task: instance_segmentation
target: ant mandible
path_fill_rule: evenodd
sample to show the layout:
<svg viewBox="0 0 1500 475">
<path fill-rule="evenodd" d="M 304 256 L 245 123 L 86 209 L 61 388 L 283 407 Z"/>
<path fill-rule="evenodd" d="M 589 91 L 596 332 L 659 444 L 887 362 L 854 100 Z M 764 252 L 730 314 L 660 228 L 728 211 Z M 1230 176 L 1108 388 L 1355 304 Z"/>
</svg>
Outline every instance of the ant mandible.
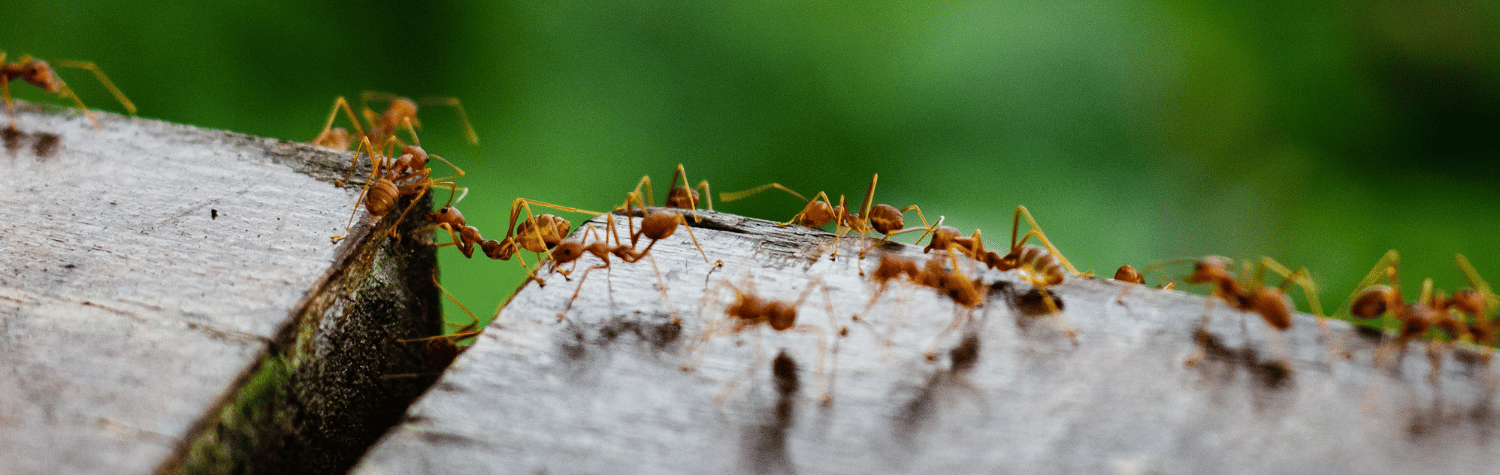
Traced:
<svg viewBox="0 0 1500 475">
<path fill-rule="evenodd" d="M 14 62 L 6 62 L 6 52 L 0 52 L 0 93 L 3 97 L 10 117 L 10 129 L 16 129 L 12 98 L 10 93 L 9 82 L 19 78 L 51 94 L 64 98 L 71 98 L 77 105 L 94 123 L 96 130 L 102 130 L 101 123 L 87 108 L 78 97 L 56 73 L 52 66 L 47 62 L 25 54 Z M 77 61 L 58 61 L 56 66 L 85 69 L 92 71 L 100 82 L 108 89 L 125 108 L 129 114 L 135 114 L 137 109 L 94 63 Z"/>
<path fill-rule="evenodd" d="M 818 338 L 818 356 L 816 369 L 819 381 L 820 399 L 824 405 L 832 404 L 833 397 L 832 390 L 823 378 L 828 334 L 836 325 L 829 289 L 821 277 L 812 277 L 796 300 L 790 302 L 760 297 L 755 290 L 753 278 L 747 274 L 743 290 L 726 281 L 720 281 L 720 285 L 705 293 L 704 299 L 718 296 L 725 287 L 734 292 L 734 298 L 724 310 L 724 318 L 717 322 L 710 320 L 701 337 L 686 350 L 688 355 L 692 355 L 697 345 L 704 344 L 717 335 L 737 334 L 747 330 L 768 327 L 777 332 L 792 332 L 815 334 Z M 821 288 L 829 321 L 829 329 L 809 324 L 797 324 L 798 310 L 815 288 Z M 742 379 L 749 377 L 764 356 L 759 338 L 757 338 L 756 353 L 748 372 L 737 377 L 726 384 L 716 397 L 716 401 L 722 403 L 734 386 Z M 682 371 L 695 371 L 696 363 L 682 365 Z"/>
<path fill-rule="evenodd" d="M 337 98 L 323 130 L 310 143 L 337 149 L 346 150 L 353 144 L 356 137 L 369 139 L 373 142 L 384 144 L 390 140 L 396 140 L 395 134 L 400 127 L 421 127 L 417 117 L 418 102 L 391 94 L 364 90 L 361 97 L 361 110 L 367 129 L 355 115 L 347 100 L 341 96 Z M 456 98 L 423 98 L 422 104 L 454 107 L 461 123 L 467 140 L 471 143 L 477 143 L 477 136 L 469 122 L 461 104 Z M 332 127 L 341 108 L 356 129 L 356 135 L 351 136 L 347 129 Z M 371 100 L 383 100 L 391 102 L 386 112 L 377 115 L 368 105 Z"/>
</svg>

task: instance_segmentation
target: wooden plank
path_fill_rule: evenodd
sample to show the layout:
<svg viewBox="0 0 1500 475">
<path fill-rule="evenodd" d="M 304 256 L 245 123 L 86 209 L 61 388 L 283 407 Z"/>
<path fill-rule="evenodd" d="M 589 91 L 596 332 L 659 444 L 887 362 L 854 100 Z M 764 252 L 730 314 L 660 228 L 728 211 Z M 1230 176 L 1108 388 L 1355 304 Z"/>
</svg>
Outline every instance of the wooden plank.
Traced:
<svg viewBox="0 0 1500 475">
<path fill-rule="evenodd" d="M 289 142 L 101 113 L 102 131 L 75 111 L 17 103 L 17 129 L 4 132 L 6 174 L 0 174 L 0 363 L 0 460 L 2 473 L 142 473 L 191 470 L 307 462 L 314 472 L 350 463 L 384 427 L 369 428 L 380 421 L 357 424 L 366 434 L 356 450 L 298 460 L 297 455 L 352 437 L 341 429 L 291 436 L 286 431 L 367 416 L 339 412 L 384 403 L 388 395 L 367 389 L 386 385 L 405 398 L 385 418 L 401 413 L 419 381 L 381 381 L 378 374 L 420 371 L 420 354 L 394 342 L 390 335 L 415 336 L 437 330 L 436 294 L 429 280 L 434 258 L 431 247 L 406 239 L 409 249 L 382 248 L 385 238 L 363 219 L 359 236 L 334 247 L 328 237 L 343 230 L 359 187 L 334 187 L 347 165 L 349 155 Z M 254 460 L 248 451 L 269 449 L 276 436 L 307 444 L 288 456 Z M 394 271 L 417 276 L 387 279 L 384 297 L 361 296 L 361 279 Z M 382 310 L 361 312 L 372 300 L 385 302 Z M 276 427 L 248 427 L 269 419 L 280 422 Z M 375 225 L 388 230 L 394 218 Z"/>
<path fill-rule="evenodd" d="M 829 259 L 833 239 L 828 233 L 705 211 L 706 224 L 694 230 L 708 257 L 726 263 L 720 270 L 705 264 L 683 231 L 652 248 L 672 306 L 664 305 L 650 261 L 616 265 L 589 277 L 564 324 L 557 317 L 578 284 L 544 271 L 547 285 L 526 284 L 432 390 L 411 407 L 406 420 L 373 448 L 353 473 L 1331 473 L 1466 473 L 1488 465 L 1495 451 L 1494 372 L 1473 358 L 1448 357 L 1436 385 L 1427 382 L 1428 362 L 1416 344 L 1393 372 L 1381 373 L 1370 362 L 1376 341 L 1334 321 L 1331 333 L 1355 354 L 1351 360 L 1331 359 L 1312 316 L 1298 313 L 1283 340 L 1254 317 L 1216 305 L 1207 360 L 1188 368 L 1205 296 L 1135 287 L 1121 298 L 1125 283 L 1072 277 L 1054 289 L 1079 337 L 1074 346 L 1052 320 L 1029 315 L 1028 289 L 1013 273 L 985 270 L 977 274 L 991 289 L 964 329 L 938 338 L 959 311 L 948 297 L 907 283 L 895 283 L 857 323 L 850 318 L 872 299 L 873 285 L 858 272 L 877 266 L 876 253 L 856 261 L 854 239 L 844 239 L 839 260 Z M 830 288 L 834 319 L 849 333 L 829 339 L 833 403 L 819 404 L 815 335 L 750 332 L 713 338 L 689 354 L 709 320 L 721 319 L 734 294 L 722 286 L 750 279 L 762 297 L 792 301 L 818 279 Z M 800 309 L 798 323 L 828 326 L 829 315 L 816 292 Z M 773 374 L 771 356 L 785 348 L 798 369 Z M 898 243 L 885 250 L 924 260 L 920 248 Z M 749 367 L 754 373 L 716 402 L 716 395 Z M 1289 359 L 1290 371 L 1273 363 L 1279 353 Z M 923 356 L 936 341 L 936 361 Z M 672 308 L 684 322 L 672 325 Z"/>
</svg>

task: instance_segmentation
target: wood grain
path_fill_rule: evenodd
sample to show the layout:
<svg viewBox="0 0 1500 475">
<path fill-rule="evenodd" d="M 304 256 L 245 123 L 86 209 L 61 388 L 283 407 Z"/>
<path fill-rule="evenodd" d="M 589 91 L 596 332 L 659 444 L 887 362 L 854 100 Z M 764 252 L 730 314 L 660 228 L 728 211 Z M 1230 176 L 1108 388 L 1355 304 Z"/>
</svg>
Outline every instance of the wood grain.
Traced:
<svg viewBox="0 0 1500 475">
<path fill-rule="evenodd" d="M 333 186 L 333 177 L 341 177 L 350 155 L 279 140 L 98 113 L 104 130 L 71 110 L 17 103 L 17 129 L 4 131 L 5 156 L 0 157 L 0 473 L 145 473 L 206 468 L 187 462 L 191 444 L 215 447 L 204 434 L 220 431 L 219 442 L 237 441 L 245 450 L 269 435 L 299 441 L 299 451 L 322 450 L 318 438 L 340 439 L 348 436 L 326 428 L 317 435 L 289 437 L 281 430 L 346 420 L 368 400 L 372 384 L 340 386 L 350 379 L 376 379 L 381 371 L 412 372 L 421 355 L 396 346 L 392 333 L 408 337 L 437 331 L 436 294 L 428 280 L 433 266 L 432 248 L 407 239 L 409 249 L 376 253 L 386 240 L 367 217 L 358 224 L 362 237 L 330 245 L 328 237 L 342 231 L 359 188 Z M 348 283 L 397 269 L 416 278 L 387 278 L 386 304 L 368 323 L 358 311 L 370 298 L 357 295 L 363 286 Z M 258 429 L 235 425 L 253 419 L 243 411 L 282 417 L 282 426 Z M 344 450 L 342 463 L 314 457 L 311 468 L 346 466 L 359 454 Z M 220 468 L 244 464 L 249 455 L 220 452 Z M 337 362 L 365 350 L 364 367 Z M 253 381 L 261 392 L 250 398 L 240 390 Z M 242 411 L 242 418 L 220 418 L 227 408 Z M 275 463 L 303 463 L 309 459 L 276 458 Z M 248 438 L 222 438 L 223 433 L 251 434 Z M 334 382 L 325 373 L 340 373 L 344 383 Z M 398 415 L 406 403 L 384 410 Z M 420 389 L 405 388 L 407 401 Z M 355 331 L 371 324 L 382 331 Z M 375 435 L 365 434 L 360 452 Z"/>
<path fill-rule="evenodd" d="M 1185 367 L 1206 302 L 1203 296 L 1075 277 L 1054 288 L 1079 339 L 1075 347 L 1052 319 L 1029 315 L 1026 285 L 1013 274 L 983 269 L 976 274 L 991 290 L 959 331 L 938 337 L 961 311 L 946 296 L 906 283 L 895 283 L 864 313 L 874 288 L 859 272 L 875 268 L 878 252 L 856 260 L 857 240 L 844 239 L 839 259 L 830 260 L 834 240 L 829 233 L 706 211 L 704 224 L 693 231 L 710 260 L 723 260 L 722 269 L 706 265 L 683 231 L 652 248 L 671 303 L 663 300 L 650 259 L 593 272 L 563 323 L 557 319 L 579 282 L 545 271 L 546 286 L 529 283 L 516 294 L 478 340 L 353 471 L 360 474 L 461 473 L 1466 473 L 1488 466 L 1495 451 L 1494 372 L 1472 351 L 1447 356 L 1435 382 L 1428 382 L 1429 363 L 1416 343 L 1390 372 L 1375 369 L 1370 357 L 1378 341 L 1335 321 L 1330 333 L 1354 353 L 1352 360 L 1332 359 L 1311 315 L 1296 314 L 1292 330 L 1278 335 L 1257 318 L 1214 303 L 1205 362 Z M 709 321 L 721 319 L 735 292 L 752 282 L 758 296 L 790 301 L 820 280 L 830 289 L 831 315 L 816 290 L 800 308 L 798 323 L 839 327 L 824 334 L 749 331 L 697 343 Z M 828 343 L 833 404 L 820 405 L 816 364 L 819 338 Z M 892 243 L 882 250 L 924 260 L 919 247 Z M 784 349 L 796 368 L 773 372 L 772 358 Z M 586 256 L 580 268 L 600 262 Z M 933 347 L 936 361 L 923 357 Z"/>
</svg>

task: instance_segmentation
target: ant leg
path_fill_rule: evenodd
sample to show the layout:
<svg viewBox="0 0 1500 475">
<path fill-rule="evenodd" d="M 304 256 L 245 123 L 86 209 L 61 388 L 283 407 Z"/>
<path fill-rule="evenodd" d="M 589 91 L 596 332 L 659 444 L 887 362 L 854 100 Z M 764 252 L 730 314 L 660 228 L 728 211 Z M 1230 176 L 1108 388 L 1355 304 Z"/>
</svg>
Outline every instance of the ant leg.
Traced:
<svg viewBox="0 0 1500 475">
<path fill-rule="evenodd" d="M 723 267 L 722 259 L 712 263 L 707 259 L 706 254 L 697 240 L 691 226 L 687 223 L 685 219 L 681 214 L 676 214 L 680 225 L 686 229 L 697 250 L 699 250 L 706 264 L 709 264 L 715 267 Z"/>
<path fill-rule="evenodd" d="M 1032 229 L 1027 235 L 1035 235 L 1062 264 L 1073 274 L 1080 275 L 1077 270 L 1060 252 L 1050 241 L 1046 236 L 1025 206 L 1017 206 L 1013 220 L 1012 250 L 1016 244 L 1015 240 L 1018 229 L 1020 216 L 1024 215 L 1028 223 Z"/>
<path fill-rule="evenodd" d="M 1184 365 L 1190 367 L 1199 365 L 1202 361 L 1206 353 L 1206 348 L 1208 340 L 1208 329 L 1215 300 L 1220 298 L 1216 290 L 1214 294 L 1206 298 L 1205 312 L 1196 331 L 1194 336 L 1196 344 L 1194 352 L 1185 360 Z"/>
<path fill-rule="evenodd" d="M 679 176 L 683 179 L 684 187 L 687 187 L 689 182 L 688 178 L 686 176 L 683 164 L 679 163 L 673 173 L 673 175 L 669 182 L 669 193 L 675 189 L 675 185 Z M 698 203 L 693 199 L 688 199 L 691 203 L 693 211 L 693 218 L 694 222 L 701 221 L 700 220 L 696 212 Z M 672 199 L 669 195 L 668 200 Z M 704 182 L 706 185 L 706 180 Z"/>
<path fill-rule="evenodd" d="M 563 311 L 560 312 L 557 316 L 559 322 L 565 321 L 565 314 L 568 312 L 581 291 L 582 286 L 590 272 L 597 269 L 610 268 L 610 264 L 606 259 L 603 264 L 599 265 L 593 266 L 585 270 L 584 274 L 580 278 L 579 283 L 574 293 L 570 298 Z"/>
<path fill-rule="evenodd" d="M 1058 326 L 1070 340 L 1074 346 L 1078 346 L 1077 331 L 1072 328 L 1062 311 L 1057 305 L 1046 285 L 1038 285 L 1034 281 L 1033 287 L 1037 289 L 1042 298 L 1044 303 L 1048 309 L 1050 315 L 1054 317 Z"/>
<path fill-rule="evenodd" d="M 62 60 L 52 63 L 57 66 L 91 70 L 96 77 L 115 97 L 125 108 L 128 113 L 134 115 L 137 111 L 136 107 L 109 79 L 95 64 L 91 62 Z"/>
<path fill-rule="evenodd" d="M 1455 265 L 1461 270 L 1472 289 L 1479 293 L 1483 300 L 1474 316 L 1476 329 L 1482 334 L 1485 340 L 1493 340 L 1496 335 L 1496 327 L 1491 315 L 1490 309 L 1500 304 L 1500 300 L 1493 292 L 1488 283 L 1484 281 L 1466 257 L 1461 254 L 1455 254 Z M 1492 341 L 1480 341 L 1479 344 L 1490 345 Z"/>
<path fill-rule="evenodd" d="M 644 187 L 646 199 L 642 201 L 641 207 L 654 206 L 654 193 L 649 175 L 643 177 L 634 189 L 632 193 L 627 194 L 627 206 L 630 204 L 632 195 L 638 201 L 640 201 L 642 187 Z"/>
<path fill-rule="evenodd" d="M 1278 289 L 1285 294 L 1291 284 L 1301 287 L 1318 324 L 1321 335 L 1324 340 L 1328 342 L 1330 354 L 1338 358 L 1347 359 L 1352 358 L 1352 353 L 1345 349 L 1335 336 L 1330 333 L 1325 315 L 1318 298 L 1316 287 L 1306 268 L 1300 268 L 1295 271 L 1291 271 L 1286 267 L 1273 259 L 1263 256 L 1257 265 L 1262 269 L 1268 269 L 1282 276 L 1283 280 Z"/>
<path fill-rule="evenodd" d="M 13 102 L 8 85 L 10 81 L 6 80 L 0 80 L 0 95 L 2 95 L 10 118 L 10 130 L 16 130 L 14 111 L 13 110 Z M 3 64 L 4 57 L 3 53 L 0 53 L 0 64 Z"/>
<path fill-rule="evenodd" d="M 425 341 L 440 339 L 459 340 L 479 334 L 482 330 L 477 329 L 481 320 L 469 309 L 457 299 L 438 282 L 437 275 L 435 269 L 431 276 L 435 286 L 451 301 L 467 314 L 471 319 L 470 323 L 464 325 L 459 328 L 459 331 L 452 334 L 404 340 L 396 340 L 400 342 Z"/>
<path fill-rule="evenodd" d="M 343 233 L 330 238 L 335 245 L 344 238 L 348 233 L 354 219 L 358 214 L 361 202 L 363 202 L 367 196 L 369 188 L 378 179 L 382 161 L 375 160 L 373 154 L 370 150 L 371 145 L 366 137 L 355 151 L 354 161 L 357 163 L 361 150 L 371 154 L 372 168 L 371 173 L 356 200 L 353 211 L 349 220 Z"/>
<path fill-rule="evenodd" d="M 323 145 L 332 145 L 330 141 L 334 123 L 341 108 L 345 111 L 348 118 L 354 127 L 358 137 L 366 137 L 366 134 L 361 124 L 354 114 L 351 107 L 343 96 L 337 97 L 323 129 L 312 141 L 312 143 Z M 346 145 L 341 148 L 347 148 L 347 143 Z M 346 181 L 350 178 L 346 176 Z"/>
<path fill-rule="evenodd" d="M 671 302 L 666 290 L 666 285 L 653 256 L 647 255 L 648 259 L 651 264 L 657 280 L 657 284 L 661 292 L 663 301 L 667 306 L 673 318 L 673 325 L 677 326 L 681 326 L 681 319 Z"/>
<path fill-rule="evenodd" d="M 773 188 L 784 191 L 804 201 L 809 201 L 808 199 L 796 192 L 778 183 L 772 183 L 742 191 L 726 193 L 720 193 L 721 201 L 726 202 L 734 201 L 748 197 Z M 790 221 L 784 224 L 789 224 L 794 221 Z"/>
<path fill-rule="evenodd" d="M 428 97 L 421 100 L 422 104 L 454 107 L 458 118 L 462 124 L 465 136 L 468 142 L 472 144 L 477 144 L 478 140 L 477 135 L 472 127 L 463 107 L 457 98 L 447 97 Z"/>
<path fill-rule="evenodd" d="M 711 192 L 709 188 L 709 184 L 707 180 L 703 180 L 693 188 L 700 191 L 700 193 L 704 198 L 707 210 L 713 210 Z"/>
<path fill-rule="evenodd" d="M 751 378 L 754 374 L 764 358 L 763 343 L 763 338 L 759 329 L 757 327 L 756 332 L 756 339 L 755 354 L 748 369 L 725 384 L 720 391 L 715 397 L 716 404 L 722 404 L 727 398 L 732 389 L 738 385 L 741 381 Z"/>
</svg>

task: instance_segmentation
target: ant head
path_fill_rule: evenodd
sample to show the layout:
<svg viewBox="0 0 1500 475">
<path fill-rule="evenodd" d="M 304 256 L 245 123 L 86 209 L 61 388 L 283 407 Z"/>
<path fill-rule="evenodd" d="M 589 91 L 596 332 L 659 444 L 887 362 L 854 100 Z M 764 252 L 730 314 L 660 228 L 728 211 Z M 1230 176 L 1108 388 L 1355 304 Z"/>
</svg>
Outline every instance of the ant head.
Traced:
<svg viewBox="0 0 1500 475">
<path fill-rule="evenodd" d="M 565 240 L 557 245 L 551 254 L 553 262 L 552 269 L 554 270 L 562 264 L 575 261 L 584 255 L 584 247 L 581 242 L 573 240 Z"/>
<path fill-rule="evenodd" d="M 1136 269 L 1132 266 L 1127 264 L 1120 267 L 1115 274 L 1113 279 L 1117 281 L 1138 284 L 1145 284 L 1144 276 Z"/>
<path fill-rule="evenodd" d="M 404 119 L 410 119 L 414 125 L 417 125 L 416 116 L 418 105 L 413 101 L 406 98 L 397 98 L 392 100 L 389 108 L 384 114 L 392 124 L 398 124 Z"/>
<path fill-rule="evenodd" d="M 1232 280 L 1228 267 L 1230 261 L 1226 258 L 1215 256 L 1210 256 L 1194 263 L 1194 272 L 1184 280 L 1188 283 L 1195 284 L 1228 280 Z"/>
<path fill-rule="evenodd" d="M 519 250 L 513 238 L 508 238 L 503 241 L 492 240 L 486 240 L 480 243 L 482 249 L 489 258 L 497 260 L 509 260 Z"/>
<path fill-rule="evenodd" d="M 1450 304 L 1461 312 L 1471 315 L 1478 316 L 1483 312 L 1486 306 L 1486 302 L 1482 293 L 1473 289 L 1464 289 L 1455 293 L 1450 300 Z"/>
<path fill-rule="evenodd" d="M 406 161 L 415 169 L 426 168 L 426 164 L 430 157 L 423 148 L 413 145 L 405 145 L 402 149 L 403 159 L 407 154 L 411 157 Z"/>
<path fill-rule="evenodd" d="M 1353 302 L 1350 309 L 1351 315 L 1363 319 L 1377 318 L 1387 312 L 1389 303 L 1395 298 L 1393 289 L 1385 285 L 1377 285 L 1366 288 Z"/>
<path fill-rule="evenodd" d="M 465 219 L 461 213 L 456 207 L 449 205 L 442 208 L 436 213 L 426 215 L 426 219 L 433 222 L 442 223 L 446 223 L 452 225 L 461 226 L 465 224 Z"/>
<path fill-rule="evenodd" d="M 942 250 L 948 249 L 955 239 L 961 238 L 960 232 L 956 227 L 944 225 L 933 227 L 928 247 L 924 248 L 924 253 L 935 249 Z"/>
<path fill-rule="evenodd" d="M 904 228 L 904 219 L 899 210 L 892 206 L 887 204 L 875 204 L 868 213 L 868 218 L 873 228 L 882 234 L 888 235 L 892 232 Z"/>
<path fill-rule="evenodd" d="M 32 60 L 22 65 L 22 78 L 34 85 L 45 90 L 51 94 L 57 94 L 61 92 L 63 83 L 56 75 L 54 71 L 46 61 L 40 60 Z"/>
<path fill-rule="evenodd" d="M 641 226 L 641 234 L 652 240 L 657 240 L 664 239 L 671 236 L 678 227 L 680 215 L 667 211 L 658 210 L 650 212 L 642 221 Z"/>
<path fill-rule="evenodd" d="M 666 206 L 670 207 L 686 209 L 695 209 L 699 200 L 700 195 L 695 189 L 685 186 L 671 188 L 665 203 Z"/>
<path fill-rule="evenodd" d="M 797 316 L 797 312 L 796 308 L 785 302 L 775 301 L 769 303 L 764 308 L 765 316 L 769 325 L 776 331 L 782 331 L 794 327 Z"/>
</svg>

